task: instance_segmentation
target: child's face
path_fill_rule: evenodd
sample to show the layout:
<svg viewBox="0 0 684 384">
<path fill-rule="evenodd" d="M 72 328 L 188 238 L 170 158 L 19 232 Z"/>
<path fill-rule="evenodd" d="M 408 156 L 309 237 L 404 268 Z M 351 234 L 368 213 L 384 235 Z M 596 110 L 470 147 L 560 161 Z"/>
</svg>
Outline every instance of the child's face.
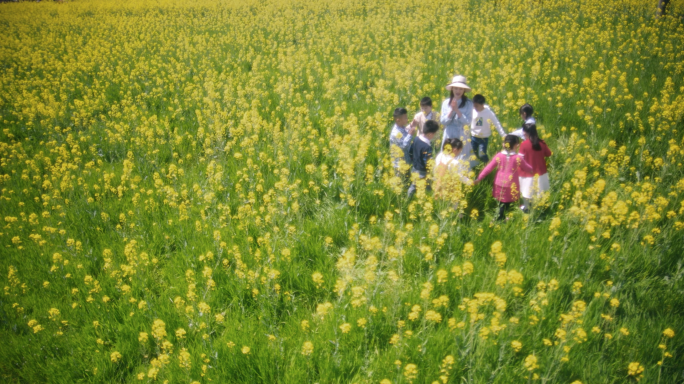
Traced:
<svg viewBox="0 0 684 384">
<path fill-rule="evenodd" d="M 430 106 L 421 106 L 421 110 L 424 115 L 425 116 L 426 116 L 432 112 L 432 107 Z"/>
<path fill-rule="evenodd" d="M 474 109 L 479 112 L 480 112 L 484 109 L 484 105 L 482 104 L 477 103 L 473 103 Z"/>
<path fill-rule="evenodd" d="M 400 127 L 404 127 L 408 125 L 408 115 L 403 115 L 399 117 L 394 119 L 396 124 Z"/>
<path fill-rule="evenodd" d="M 453 148 L 452 151 L 452 155 L 454 156 L 458 156 L 462 152 L 462 148 Z"/>
<path fill-rule="evenodd" d="M 526 120 L 527 116 L 525 112 L 520 112 L 520 116 L 522 120 Z"/>
<path fill-rule="evenodd" d="M 454 96 L 455 99 L 461 98 L 464 93 L 465 93 L 465 89 L 456 87 L 455 87 L 453 88 L 452 88 Z"/>
</svg>

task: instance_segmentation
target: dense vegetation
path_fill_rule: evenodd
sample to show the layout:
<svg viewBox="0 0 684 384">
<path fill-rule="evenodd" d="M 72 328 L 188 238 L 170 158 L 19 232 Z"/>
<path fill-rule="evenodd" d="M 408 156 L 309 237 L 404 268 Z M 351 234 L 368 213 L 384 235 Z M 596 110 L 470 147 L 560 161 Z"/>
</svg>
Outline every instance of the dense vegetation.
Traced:
<svg viewBox="0 0 684 384">
<path fill-rule="evenodd" d="M 655 19 L 655 2 L 631 0 L 581 1 L 464 0 L 408 1 L 169 1 L 3 3 L 0 7 L 0 200 L 0 286 L 0 376 L 6 382 L 72 382 L 501 383 L 672 383 L 681 381 L 684 319 L 684 167 L 684 24 L 672 16 Z M 437 106 L 447 95 L 444 87 L 453 74 L 466 75 L 474 93 L 484 94 L 508 131 L 520 125 L 517 108 L 526 101 L 535 106 L 542 134 L 554 153 L 549 162 L 552 191 L 528 216 L 516 210 L 507 222 L 495 222 L 490 179 L 459 196 L 461 213 L 422 190 L 409 202 L 391 167 L 388 144 L 392 110 L 400 105 L 417 112 L 419 98 L 431 95 Z M 682 1 L 672 1 L 670 14 L 682 13 Z M 501 137 L 492 138 L 491 151 L 501 147 Z"/>
</svg>

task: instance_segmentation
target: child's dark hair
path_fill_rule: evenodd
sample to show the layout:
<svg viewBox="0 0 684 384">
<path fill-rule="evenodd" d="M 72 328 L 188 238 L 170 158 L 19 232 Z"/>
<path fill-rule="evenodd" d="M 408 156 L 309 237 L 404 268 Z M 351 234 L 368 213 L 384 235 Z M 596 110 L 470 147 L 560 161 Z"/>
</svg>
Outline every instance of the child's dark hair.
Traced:
<svg viewBox="0 0 684 384">
<path fill-rule="evenodd" d="M 439 125 L 436 121 L 432 120 L 427 120 L 424 125 L 422 134 L 423 133 L 424 134 L 436 133 L 439 129 Z"/>
<path fill-rule="evenodd" d="M 428 107 L 426 106 L 432 107 L 432 99 L 429 97 L 423 97 L 420 101 L 420 106 L 423 107 Z"/>
<path fill-rule="evenodd" d="M 533 108 L 528 102 L 520 107 L 519 112 L 520 114 L 524 114 L 523 113 L 528 117 L 532 116 L 534 112 Z"/>
<path fill-rule="evenodd" d="M 458 107 L 459 108 L 463 108 L 466 104 L 468 100 L 468 98 L 465 93 L 461 96 L 461 101 Z M 450 102 L 453 100 L 454 96 L 453 88 L 450 92 Z"/>
<path fill-rule="evenodd" d="M 486 101 L 485 97 L 484 96 L 480 94 L 476 94 L 473 98 L 472 101 L 477 104 L 484 105 Z"/>
<path fill-rule="evenodd" d="M 401 108 L 396 108 L 393 113 L 393 118 L 396 119 L 404 115 L 407 115 L 408 113 L 408 112 L 406 108 L 403 108 L 399 107 Z"/>
<path fill-rule="evenodd" d="M 463 148 L 463 143 L 460 139 L 456 138 L 446 138 L 444 142 L 444 146 L 450 145 L 452 149 L 459 149 L 459 150 Z"/>
<path fill-rule="evenodd" d="M 532 144 L 533 150 L 538 151 L 542 149 L 540 142 L 542 142 L 543 141 L 539 139 L 538 133 L 536 127 L 536 125 L 532 123 L 528 123 L 523 125 L 523 132 L 526 133 L 529 138 L 529 139 Z"/>
<path fill-rule="evenodd" d="M 508 134 L 504 139 L 504 145 L 506 149 L 511 149 L 520 143 L 520 139 L 517 135 Z"/>
</svg>

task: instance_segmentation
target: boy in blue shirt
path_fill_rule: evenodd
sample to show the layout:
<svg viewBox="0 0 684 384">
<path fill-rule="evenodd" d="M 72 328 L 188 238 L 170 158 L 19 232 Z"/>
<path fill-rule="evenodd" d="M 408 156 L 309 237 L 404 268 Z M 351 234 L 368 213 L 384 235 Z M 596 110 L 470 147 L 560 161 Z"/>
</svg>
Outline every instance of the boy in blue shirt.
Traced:
<svg viewBox="0 0 684 384">
<path fill-rule="evenodd" d="M 433 149 L 431 143 L 439 129 L 439 124 L 433 120 L 427 120 L 424 125 L 423 130 L 413 142 L 408 151 L 407 160 L 412 166 L 411 172 L 417 175 L 419 179 L 425 179 L 428 172 L 428 162 L 432 159 Z M 414 181 L 409 188 L 408 193 L 409 200 L 416 192 L 416 182 Z M 426 189 L 430 189 L 429 184 Z"/>
<path fill-rule="evenodd" d="M 404 108 L 396 108 L 393 114 L 393 116 L 395 123 L 391 131 L 389 139 L 390 145 L 390 155 L 392 159 L 392 164 L 395 170 L 395 175 L 399 177 L 407 173 L 401 171 L 401 159 L 407 159 L 408 150 L 412 142 L 416 129 L 414 124 L 408 125 L 408 111 Z"/>
</svg>

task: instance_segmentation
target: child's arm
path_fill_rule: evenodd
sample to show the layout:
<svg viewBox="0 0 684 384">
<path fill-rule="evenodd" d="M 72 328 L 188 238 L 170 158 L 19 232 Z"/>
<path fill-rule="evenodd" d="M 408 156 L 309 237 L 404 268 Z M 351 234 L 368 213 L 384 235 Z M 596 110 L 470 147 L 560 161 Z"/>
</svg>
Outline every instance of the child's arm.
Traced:
<svg viewBox="0 0 684 384">
<path fill-rule="evenodd" d="M 497 168 L 499 161 L 499 155 L 496 155 L 485 167 L 481 172 L 477 179 L 476 178 L 476 183 L 478 183 L 483 179 L 496 168 Z"/>
<path fill-rule="evenodd" d="M 427 169 L 427 165 L 429 160 L 432 159 L 432 148 L 429 149 L 431 150 L 422 153 L 421 158 L 422 156 L 421 160 Z"/>
<path fill-rule="evenodd" d="M 491 112 L 492 121 L 494 124 L 498 132 L 501 136 L 503 139 L 506 135 L 506 134 L 496 115 L 493 111 L 490 110 Z"/>
<path fill-rule="evenodd" d="M 418 112 L 414 117 L 410 124 L 410 127 L 415 127 L 419 126 L 419 121 L 418 121 L 420 113 L 422 112 Z"/>
<path fill-rule="evenodd" d="M 474 185 L 473 180 L 470 179 L 467 175 L 469 171 L 469 167 L 463 163 L 459 163 L 458 166 L 457 171 L 461 181 L 463 183 L 466 185 Z"/>
<path fill-rule="evenodd" d="M 411 143 L 411 144 L 408 148 L 406 155 L 407 158 L 405 159 L 406 161 L 409 165 L 413 165 L 413 160 L 414 162 L 413 155 L 413 143 Z"/>
<path fill-rule="evenodd" d="M 523 154 L 518 153 L 518 160 L 519 168 L 525 172 L 529 173 L 533 173 L 533 169 L 531 165 L 525 160 L 525 158 L 524 154 Z"/>
<path fill-rule="evenodd" d="M 544 157 L 550 157 L 552 156 L 552 152 L 548 146 L 544 143 L 543 149 L 544 153 Z"/>
<path fill-rule="evenodd" d="M 520 128 L 516 130 L 509 133 L 509 134 L 517 136 L 523 140 L 525 140 L 524 133 L 522 128 Z"/>
<path fill-rule="evenodd" d="M 408 134 L 399 139 L 397 145 L 403 150 L 409 148 L 412 142 L 413 137 L 410 131 L 409 130 Z"/>
</svg>

